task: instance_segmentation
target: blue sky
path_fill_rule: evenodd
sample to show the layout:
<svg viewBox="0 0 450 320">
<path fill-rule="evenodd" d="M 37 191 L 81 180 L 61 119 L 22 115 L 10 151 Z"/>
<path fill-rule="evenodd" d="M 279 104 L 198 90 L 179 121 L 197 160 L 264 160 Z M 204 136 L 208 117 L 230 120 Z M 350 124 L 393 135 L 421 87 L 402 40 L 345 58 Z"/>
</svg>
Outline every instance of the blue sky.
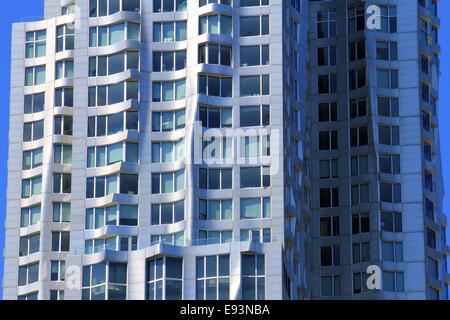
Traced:
<svg viewBox="0 0 450 320">
<path fill-rule="evenodd" d="M 35 20 L 43 16 L 43 0 L 19 0 L 17 1 L 0 1 L 0 43 L 2 47 L 0 51 L 0 162 L 0 256 L 3 257 L 4 231 L 4 221 L 6 209 L 6 189 L 8 126 L 9 96 L 9 89 L 11 26 L 12 22 L 17 22 Z M 442 78 L 441 76 L 440 107 L 440 132 L 442 143 L 442 158 L 444 165 L 444 177 L 448 192 L 445 202 L 445 209 L 447 213 L 450 212 L 450 144 L 449 140 L 450 136 L 450 23 L 446 20 L 450 15 L 450 1 L 446 0 L 440 0 L 440 17 L 443 22 L 440 34 L 440 41 L 442 49 L 441 64 Z M 3 263 L 1 258 L 0 263 L 0 284 L 3 278 Z M 0 300 L 2 296 L 2 292 L 0 288 Z"/>
</svg>

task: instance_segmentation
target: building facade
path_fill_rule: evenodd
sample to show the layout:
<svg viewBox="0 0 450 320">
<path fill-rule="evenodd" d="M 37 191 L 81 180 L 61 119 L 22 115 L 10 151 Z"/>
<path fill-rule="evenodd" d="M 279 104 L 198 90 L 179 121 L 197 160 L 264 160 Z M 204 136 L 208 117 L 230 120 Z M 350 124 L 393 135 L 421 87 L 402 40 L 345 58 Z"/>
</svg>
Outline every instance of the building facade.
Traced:
<svg viewBox="0 0 450 320">
<path fill-rule="evenodd" d="M 443 189 L 439 146 L 438 109 L 439 59 L 437 3 L 433 0 L 350 1 L 262 0 L 45 0 L 45 20 L 13 25 L 8 196 L 7 201 L 4 290 L 5 299 L 163 300 L 198 299 L 448 299 L 446 217 L 442 211 Z M 370 291 L 366 285 L 368 266 L 379 266 L 381 287 Z M 370 24 L 371 10 L 378 14 L 374 24 Z"/>
</svg>

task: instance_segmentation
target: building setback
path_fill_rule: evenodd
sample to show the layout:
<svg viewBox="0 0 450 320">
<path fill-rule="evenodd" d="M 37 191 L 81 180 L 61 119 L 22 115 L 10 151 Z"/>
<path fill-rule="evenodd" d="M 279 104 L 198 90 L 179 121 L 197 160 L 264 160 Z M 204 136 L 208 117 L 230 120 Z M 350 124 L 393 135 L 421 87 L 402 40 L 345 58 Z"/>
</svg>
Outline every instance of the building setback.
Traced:
<svg viewBox="0 0 450 320">
<path fill-rule="evenodd" d="M 447 299 L 450 280 L 447 270 L 446 217 L 442 210 L 443 190 L 438 121 L 439 58 L 437 0 L 344 1 L 212 0 L 45 0 L 45 20 L 13 24 L 8 186 L 6 226 L 4 299 L 144 300 L 269 299 Z M 379 266 L 381 287 L 370 291 L 366 285 L 368 266 Z M 370 22 L 373 10 L 380 13 L 376 30 Z"/>
</svg>

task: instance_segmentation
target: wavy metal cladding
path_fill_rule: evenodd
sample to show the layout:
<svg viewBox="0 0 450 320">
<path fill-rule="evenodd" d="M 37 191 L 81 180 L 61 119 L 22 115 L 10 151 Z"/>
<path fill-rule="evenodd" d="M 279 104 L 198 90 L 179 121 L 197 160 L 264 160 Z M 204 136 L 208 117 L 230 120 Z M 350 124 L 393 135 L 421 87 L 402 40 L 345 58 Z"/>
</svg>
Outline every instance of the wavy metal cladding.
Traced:
<svg viewBox="0 0 450 320">
<path fill-rule="evenodd" d="M 420 299 L 447 298 L 447 273 L 445 259 L 449 251 L 444 239 L 446 219 L 442 211 L 442 187 L 436 105 L 437 101 L 439 48 L 435 36 L 439 23 L 433 2 L 417 3 L 399 0 L 381 8 L 383 31 L 365 30 L 365 9 L 359 1 L 247 0 L 198 1 L 164 0 L 45 0 L 45 21 L 14 24 L 11 94 L 9 181 L 6 229 L 4 299 L 130 299 L 188 299 Z M 373 264 L 382 267 L 382 290 L 364 291 L 365 270 Z M 377 4 L 367 0 L 365 6 Z"/>
</svg>

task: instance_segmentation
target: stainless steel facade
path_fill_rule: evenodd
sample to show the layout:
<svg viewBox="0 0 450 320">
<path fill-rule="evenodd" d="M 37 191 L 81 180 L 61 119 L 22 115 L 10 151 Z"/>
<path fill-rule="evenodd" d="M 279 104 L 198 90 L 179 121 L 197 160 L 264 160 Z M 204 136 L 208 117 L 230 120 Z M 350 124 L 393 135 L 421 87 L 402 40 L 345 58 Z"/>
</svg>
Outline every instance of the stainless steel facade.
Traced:
<svg viewBox="0 0 450 320">
<path fill-rule="evenodd" d="M 437 3 L 433 1 L 274 1 L 83 0 L 45 0 L 45 20 L 13 25 L 9 175 L 6 228 L 4 299 L 439 299 L 446 299 L 448 279 L 446 258 L 449 252 L 445 238 L 446 218 L 442 210 L 443 187 L 439 149 L 438 102 L 439 57 Z M 382 290 L 365 290 L 366 267 L 374 265 L 381 267 Z M 371 30 L 366 22 L 371 4 L 381 11 L 379 30 Z"/>
</svg>

